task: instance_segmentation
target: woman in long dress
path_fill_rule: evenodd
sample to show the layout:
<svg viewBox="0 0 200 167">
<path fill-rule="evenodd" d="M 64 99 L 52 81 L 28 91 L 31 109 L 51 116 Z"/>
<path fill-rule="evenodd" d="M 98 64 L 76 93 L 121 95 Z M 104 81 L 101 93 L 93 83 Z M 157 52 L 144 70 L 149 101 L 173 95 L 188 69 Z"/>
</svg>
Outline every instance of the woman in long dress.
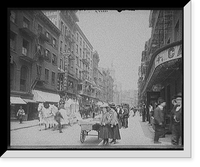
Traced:
<svg viewBox="0 0 200 167">
<path fill-rule="evenodd" d="M 110 137 L 112 140 L 110 143 L 116 144 L 116 140 L 120 140 L 121 138 L 119 128 L 118 115 L 116 111 L 111 107 L 110 111 L 111 115 L 110 126 L 111 124 L 110 133 Z"/>
<path fill-rule="evenodd" d="M 103 107 L 102 112 L 102 116 L 100 124 L 101 122 L 100 134 L 99 132 L 99 137 L 103 139 L 103 145 L 109 144 L 108 143 L 108 142 L 110 135 L 110 114 L 106 108 L 107 107 Z"/>
</svg>

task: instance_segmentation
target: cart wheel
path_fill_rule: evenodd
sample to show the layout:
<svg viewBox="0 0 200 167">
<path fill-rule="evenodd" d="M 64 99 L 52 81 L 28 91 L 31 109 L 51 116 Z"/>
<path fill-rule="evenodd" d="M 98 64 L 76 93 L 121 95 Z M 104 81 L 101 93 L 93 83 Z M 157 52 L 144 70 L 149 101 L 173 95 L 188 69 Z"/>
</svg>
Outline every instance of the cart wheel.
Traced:
<svg viewBox="0 0 200 167">
<path fill-rule="evenodd" d="M 86 135 L 84 131 L 81 131 L 80 136 L 80 140 L 82 144 L 85 140 L 86 136 Z"/>
</svg>

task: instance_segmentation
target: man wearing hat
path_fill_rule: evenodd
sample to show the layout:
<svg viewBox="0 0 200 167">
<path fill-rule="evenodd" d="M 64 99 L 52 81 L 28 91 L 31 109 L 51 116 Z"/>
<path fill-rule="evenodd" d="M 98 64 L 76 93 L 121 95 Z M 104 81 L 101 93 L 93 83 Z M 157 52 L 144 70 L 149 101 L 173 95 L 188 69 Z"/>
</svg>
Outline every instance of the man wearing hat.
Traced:
<svg viewBox="0 0 200 167">
<path fill-rule="evenodd" d="M 174 97 L 176 97 L 174 101 L 174 106 L 171 112 L 172 114 L 172 136 L 171 143 L 174 145 L 179 145 L 179 141 L 181 137 L 182 140 L 182 95 L 183 94 L 179 93 Z"/>
<path fill-rule="evenodd" d="M 154 113 L 154 118 L 155 124 L 154 122 L 155 127 L 155 131 L 154 142 L 155 144 L 159 144 L 162 142 L 159 142 L 159 138 L 163 135 L 164 131 L 164 114 L 163 110 L 166 105 L 166 102 L 160 97 L 158 100 L 158 106 L 155 108 Z"/>
</svg>

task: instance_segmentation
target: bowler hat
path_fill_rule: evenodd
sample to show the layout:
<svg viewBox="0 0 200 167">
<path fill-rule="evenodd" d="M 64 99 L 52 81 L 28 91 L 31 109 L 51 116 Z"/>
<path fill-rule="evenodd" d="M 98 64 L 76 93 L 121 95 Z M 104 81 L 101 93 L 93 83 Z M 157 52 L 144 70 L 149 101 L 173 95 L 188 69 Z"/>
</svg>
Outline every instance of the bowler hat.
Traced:
<svg viewBox="0 0 200 167">
<path fill-rule="evenodd" d="M 182 97 L 182 93 L 180 92 L 176 95 L 176 99 L 178 97 Z"/>
</svg>

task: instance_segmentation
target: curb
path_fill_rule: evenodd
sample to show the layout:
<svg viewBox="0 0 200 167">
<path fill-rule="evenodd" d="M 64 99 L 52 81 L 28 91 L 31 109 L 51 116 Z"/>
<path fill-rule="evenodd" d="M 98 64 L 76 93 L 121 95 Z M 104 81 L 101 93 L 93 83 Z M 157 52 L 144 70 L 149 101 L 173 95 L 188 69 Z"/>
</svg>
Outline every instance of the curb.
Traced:
<svg viewBox="0 0 200 167">
<path fill-rule="evenodd" d="M 15 128 L 10 130 L 10 131 L 22 129 L 26 128 L 35 127 L 33 126 L 38 126 L 38 124 L 34 125 L 31 125 L 23 127 Z"/>
</svg>

